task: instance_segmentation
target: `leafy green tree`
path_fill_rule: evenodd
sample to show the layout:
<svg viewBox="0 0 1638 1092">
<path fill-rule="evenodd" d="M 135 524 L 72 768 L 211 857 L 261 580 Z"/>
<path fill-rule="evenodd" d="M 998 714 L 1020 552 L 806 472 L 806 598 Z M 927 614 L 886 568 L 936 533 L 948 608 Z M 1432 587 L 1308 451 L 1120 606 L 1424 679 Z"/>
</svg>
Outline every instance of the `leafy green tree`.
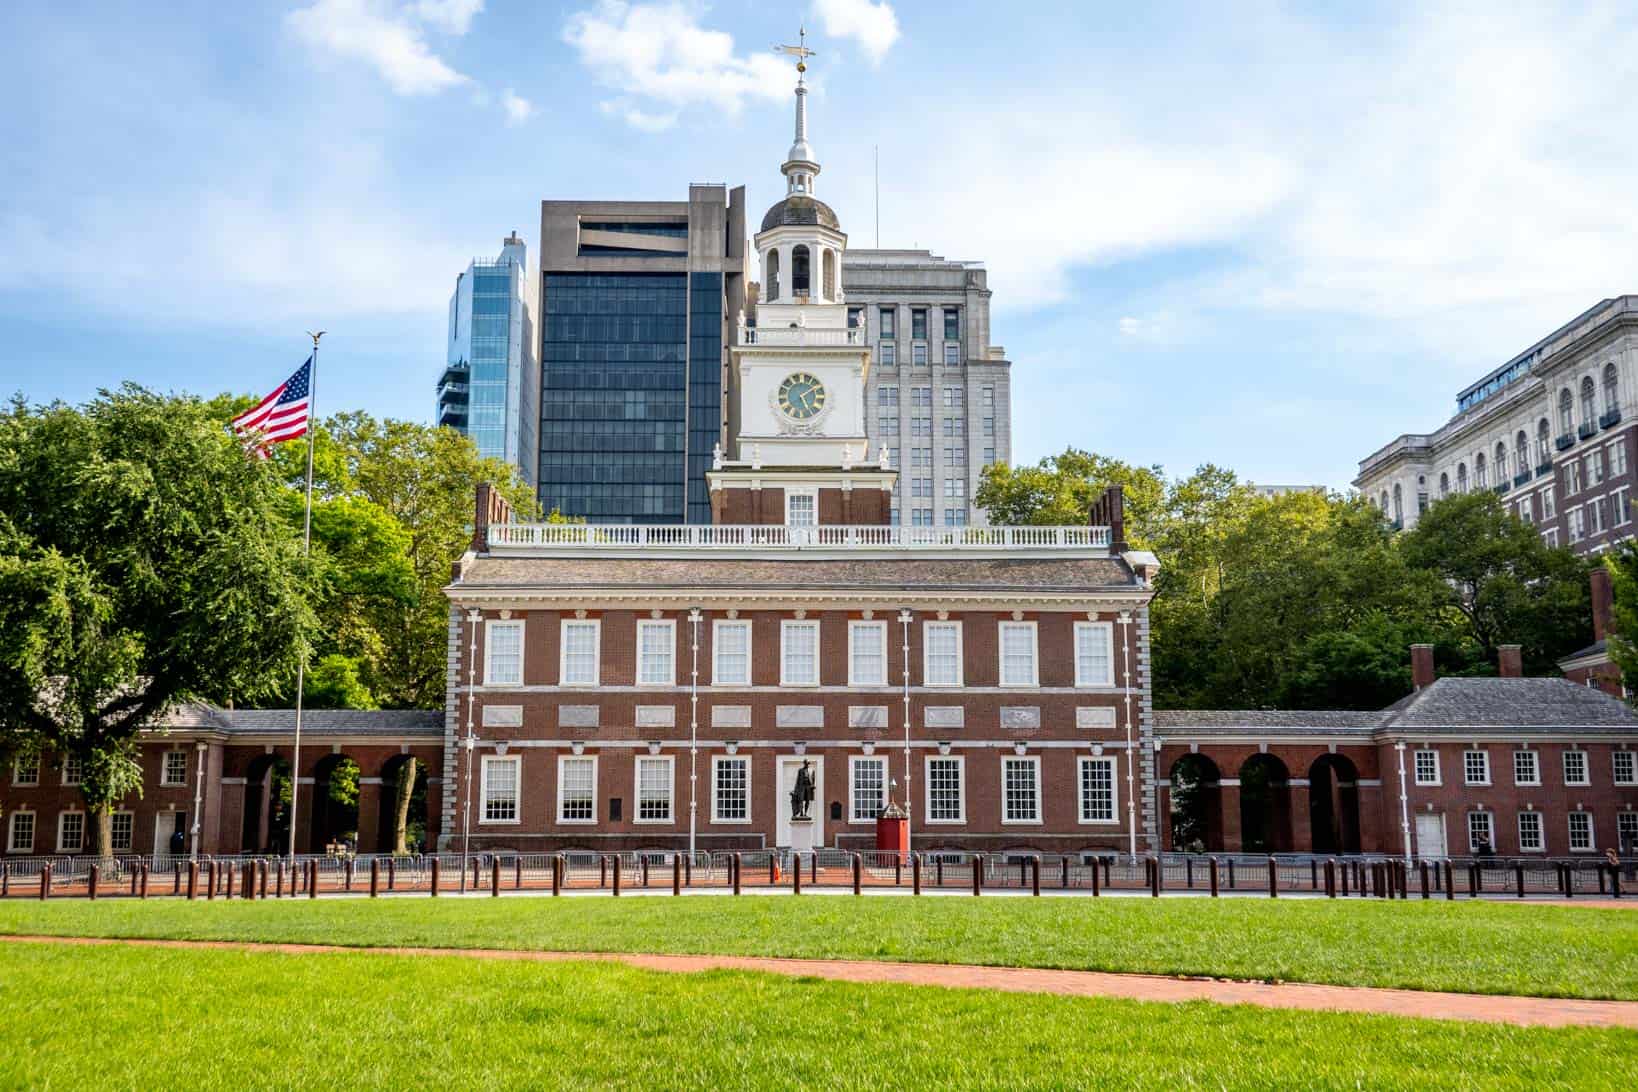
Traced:
<svg viewBox="0 0 1638 1092">
<path fill-rule="evenodd" d="M 1638 541 L 1628 540 L 1619 544 L 1606 554 L 1602 562 L 1610 571 L 1613 596 L 1613 607 L 1610 630 L 1606 637 L 1609 654 L 1627 679 L 1638 678 L 1638 646 L 1631 635 L 1638 635 Z"/>
<path fill-rule="evenodd" d="M 248 456 L 226 431 L 214 409 L 194 398 L 160 396 L 129 384 L 78 409 L 60 404 L 32 407 L 17 399 L 0 422 L 0 722 L 11 746 L 45 749 L 78 757 L 84 765 L 83 793 L 99 853 L 111 853 L 110 815 L 117 802 L 142 788 L 135 736 L 154 718 L 185 700 L 253 701 L 268 697 L 290 675 L 315 626 L 299 544 L 280 512 L 283 488 L 268 466 Z"/>
<path fill-rule="evenodd" d="M 1087 523 L 1092 503 L 1100 498 L 1107 486 L 1120 485 L 1124 488 L 1127 540 L 1143 549 L 1150 544 L 1163 507 L 1166 483 L 1160 467 L 1140 467 L 1070 447 L 1063 454 L 1044 458 L 1035 467 L 1013 467 L 1000 462 L 986 467 L 974 501 L 987 512 L 992 523 L 1003 525 L 1075 525 Z"/>
</svg>

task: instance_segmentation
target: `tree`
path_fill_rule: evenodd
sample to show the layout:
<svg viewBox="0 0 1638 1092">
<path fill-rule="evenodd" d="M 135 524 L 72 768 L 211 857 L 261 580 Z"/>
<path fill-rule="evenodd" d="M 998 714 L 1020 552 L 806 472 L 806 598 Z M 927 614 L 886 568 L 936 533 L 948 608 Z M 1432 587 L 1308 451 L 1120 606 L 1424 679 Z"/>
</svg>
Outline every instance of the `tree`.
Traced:
<svg viewBox="0 0 1638 1092">
<path fill-rule="evenodd" d="M 997 525 L 1075 525 L 1087 523 L 1091 507 L 1109 485 L 1121 485 L 1125 492 L 1126 535 L 1131 544 L 1145 549 L 1152 541 L 1164 501 L 1165 481 L 1160 467 L 1138 467 L 1100 455 L 1069 447 L 1063 454 L 1044 458 L 1034 467 L 1012 467 L 1002 462 L 985 467 L 975 501 Z"/>
<path fill-rule="evenodd" d="M 1638 678 L 1638 648 L 1631 635 L 1638 635 L 1638 541 L 1630 539 L 1619 544 L 1606 554 L 1603 562 L 1610 571 L 1613 599 L 1613 606 L 1610 630 L 1606 637 L 1609 654 L 1626 679 Z"/>
<path fill-rule="evenodd" d="M 400 764 L 395 791 L 393 846 L 392 852 L 396 855 L 403 855 L 408 852 L 407 837 L 409 826 L 409 814 L 417 779 L 418 763 L 414 757 L 409 757 Z"/>
<path fill-rule="evenodd" d="M 253 702 L 268 696 L 293 672 L 315 626 L 299 544 L 279 510 L 283 487 L 267 465 L 247 456 L 211 408 L 194 398 L 160 396 L 129 384 L 78 409 L 59 404 L 32 408 L 18 398 L 0 421 L 0 722 L 11 749 L 48 749 L 81 759 L 84 772 L 81 788 L 101 855 L 112 853 L 109 817 L 117 801 L 142 788 L 136 734 L 168 709 L 188 700 Z"/>
<path fill-rule="evenodd" d="M 1469 644 L 1470 668 L 1484 673 L 1493 669 L 1500 643 L 1520 643 L 1527 672 L 1552 673 L 1559 658 L 1590 642 L 1590 597 L 1586 563 L 1566 549 L 1547 548 L 1537 531 L 1507 512 L 1493 493 L 1480 491 L 1446 498 L 1432 505 L 1398 542 L 1406 564 L 1437 576 L 1444 586 L 1444 603 L 1459 619 L 1452 642 Z"/>
</svg>

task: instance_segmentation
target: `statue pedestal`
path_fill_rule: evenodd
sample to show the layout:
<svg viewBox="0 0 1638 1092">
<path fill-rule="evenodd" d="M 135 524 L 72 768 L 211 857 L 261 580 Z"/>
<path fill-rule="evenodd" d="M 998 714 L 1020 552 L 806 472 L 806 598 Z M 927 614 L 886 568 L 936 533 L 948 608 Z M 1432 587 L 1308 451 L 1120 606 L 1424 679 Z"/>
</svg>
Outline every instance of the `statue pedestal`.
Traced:
<svg viewBox="0 0 1638 1092">
<path fill-rule="evenodd" d="M 811 817 L 805 818 L 791 818 L 790 823 L 790 849 L 794 852 L 807 852 L 816 848 L 816 831 L 817 825 Z"/>
</svg>

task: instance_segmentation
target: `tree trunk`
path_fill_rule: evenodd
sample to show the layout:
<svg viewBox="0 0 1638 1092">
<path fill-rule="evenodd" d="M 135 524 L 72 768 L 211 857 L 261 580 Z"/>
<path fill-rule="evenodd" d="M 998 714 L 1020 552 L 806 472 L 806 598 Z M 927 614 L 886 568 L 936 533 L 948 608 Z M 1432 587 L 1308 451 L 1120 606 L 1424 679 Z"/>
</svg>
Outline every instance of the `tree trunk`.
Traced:
<svg viewBox="0 0 1638 1092">
<path fill-rule="evenodd" d="M 92 826 L 91 837 L 95 844 L 96 856 L 99 861 L 107 861 L 113 858 L 111 815 L 113 811 L 113 804 L 92 805 L 88 809 L 88 818 Z"/>
<path fill-rule="evenodd" d="M 402 855 L 407 853 L 406 837 L 408 816 L 417 774 L 417 760 L 410 756 L 400 767 L 396 795 L 394 819 L 393 854 Z"/>
</svg>

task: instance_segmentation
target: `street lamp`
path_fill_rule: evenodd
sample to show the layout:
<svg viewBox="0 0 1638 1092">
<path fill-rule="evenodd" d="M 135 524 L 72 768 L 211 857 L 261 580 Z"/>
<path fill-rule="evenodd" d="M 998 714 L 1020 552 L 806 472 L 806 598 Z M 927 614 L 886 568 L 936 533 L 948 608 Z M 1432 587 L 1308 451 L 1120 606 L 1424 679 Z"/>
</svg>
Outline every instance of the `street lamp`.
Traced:
<svg viewBox="0 0 1638 1092">
<path fill-rule="evenodd" d="M 912 793 L 911 737 L 910 654 L 909 636 L 912 614 L 909 609 L 901 609 L 896 619 L 901 623 L 902 641 L 903 671 L 902 699 L 903 705 L 905 788 L 904 806 L 906 822 L 905 827 L 905 852 L 911 851 L 912 823 L 911 797 Z"/>
<path fill-rule="evenodd" d="M 465 768 L 462 795 L 462 859 L 459 891 L 464 894 L 466 890 L 469 859 L 472 772 L 473 756 L 477 740 L 475 734 L 475 660 L 477 625 L 481 617 L 480 612 L 472 608 L 466 615 L 469 629 L 469 662 L 467 696 L 467 733 L 461 744 L 465 751 Z"/>
</svg>

